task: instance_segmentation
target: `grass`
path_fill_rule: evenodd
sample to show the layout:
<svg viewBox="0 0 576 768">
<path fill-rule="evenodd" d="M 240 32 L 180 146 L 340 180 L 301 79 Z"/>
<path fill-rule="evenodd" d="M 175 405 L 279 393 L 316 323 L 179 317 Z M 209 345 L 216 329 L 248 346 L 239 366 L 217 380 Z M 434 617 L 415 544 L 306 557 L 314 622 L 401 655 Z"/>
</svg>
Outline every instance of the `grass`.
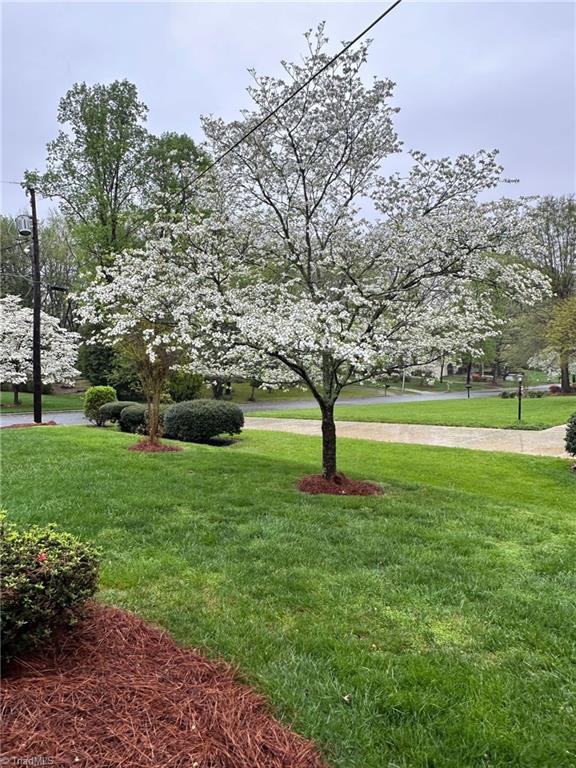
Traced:
<svg viewBox="0 0 576 768">
<path fill-rule="evenodd" d="M 43 408 L 45 412 L 56 411 L 83 410 L 83 394 L 72 394 L 43 395 Z M 255 399 L 257 403 L 291 400 L 314 400 L 308 389 L 292 388 L 285 390 L 256 390 Z M 9 414 L 33 412 L 33 395 L 29 393 L 20 393 L 21 406 L 12 407 L 13 397 L 12 391 L 4 391 L 0 393 L 2 406 L 1 413 Z M 384 389 L 373 386 L 353 386 L 346 391 L 347 397 L 357 398 L 384 395 Z M 251 388 L 249 384 L 243 383 L 233 383 L 232 402 L 245 403 L 250 402 Z M 211 389 L 206 388 L 201 397 L 212 398 Z"/>
<path fill-rule="evenodd" d="M 555 396 L 522 400 L 522 421 L 517 420 L 518 401 L 514 399 L 504 399 L 497 397 L 486 398 L 398 403 L 386 403 L 374 405 L 347 405 L 337 406 L 335 410 L 336 419 L 342 421 L 360 421 L 477 427 L 515 428 L 538 430 L 566 423 L 569 416 L 576 411 L 576 397 L 568 396 Z M 318 407 L 311 409 L 296 409 L 258 412 L 256 416 L 276 418 L 320 419 Z"/>
<path fill-rule="evenodd" d="M 42 407 L 44 412 L 54 411 L 83 410 L 83 394 L 70 393 L 68 394 L 43 395 L 42 400 Z M 6 414 L 21 413 L 28 413 L 33 411 L 33 393 L 20 393 L 19 398 L 22 405 L 15 407 L 12 405 L 13 401 L 13 395 L 11 391 L 2 391 L 0 395 L 2 407 L 0 413 Z"/>
<path fill-rule="evenodd" d="M 100 599 L 130 609 L 168 628 L 178 640 L 235 663 L 248 681 L 266 694 L 278 715 L 304 735 L 316 739 L 334 768 L 567 768 L 576 764 L 574 702 L 576 480 L 566 460 L 340 440 L 341 469 L 386 484 L 385 496 L 368 498 L 308 497 L 294 489 L 298 477 L 318 470 L 320 446 L 318 438 L 253 432 L 231 447 L 187 446 L 183 453 L 146 455 L 125 450 L 135 437 L 87 426 L 4 431 L 3 504 L 21 523 L 54 521 L 104 549 Z"/>
<path fill-rule="evenodd" d="M 270 402 L 275 402 L 289 400 L 308 400 L 313 401 L 313 397 L 308 388 L 293 387 L 288 389 L 277 389 L 271 390 L 255 389 L 255 402 L 259 403 Z M 346 396 L 353 398 L 384 396 L 385 390 L 379 387 L 366 385 L 367 386 L 352 386 L 346 390 Z M 239 403 L 248 403 L 252 389 L 250 385 L 246 383 L 233 383 L 231 401 Z M 202 397 L 211 398 L 212 394 L 211 390 L 208 386 L 202 394 Z"/>
</svg>

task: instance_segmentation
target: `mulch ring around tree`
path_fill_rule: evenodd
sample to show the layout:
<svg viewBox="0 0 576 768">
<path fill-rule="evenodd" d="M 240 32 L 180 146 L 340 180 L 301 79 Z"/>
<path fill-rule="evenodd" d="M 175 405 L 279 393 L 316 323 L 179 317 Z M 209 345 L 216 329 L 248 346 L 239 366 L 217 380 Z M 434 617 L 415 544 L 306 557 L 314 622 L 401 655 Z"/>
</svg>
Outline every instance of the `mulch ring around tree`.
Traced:
<svg viewBox="0 0 576 768">
<path fill-rule="evenodd" d="M 298 489 L 306 493 L 313 494 L 348 495 L 353 496 L 362 496 L 381 495 L 383 491 L 382 487 L 375 483 L 367 481 L 354 480 L 341 473 L 337 473 L 331 480 L 327 480 L 323 475 L 310 475 L 301 479 L 298 484 Z"/>
<path fill-rule="evenodd" d="M 48 426 L 57 426 L 56 422 L 52 420 L 51 421 L 38 423 L 34 422 L 30 422 L 20 423 L 11 424 L 0 427 L 0 429 L 21 428 L 35 427 Z"/>
<path fill-rule="evenodd" d="M 167 633 L 120 609 L 91 604 L 80 622 L 73 629 L 61 633 L 50 648 L 11 663 L 2 682 L 2 763 L 43 756 L 49 765 L 109 768 L 185 768 L 328 768 L 313 744 L 282 726 L 269 713 L 264 698 L 236 680 L 233 670 L 222 662 L 210 661 L 192 649 L 179 647 Z"/>
<path fill-rule="evenodd" d="M 144 439 L 128 447 L 128 451 L 145 452 L 177 452 L 183 450 L 182 446 L 175 445 L 158 442 L 159 443 L 153 443 L 146 439 Z"/>
</svg>

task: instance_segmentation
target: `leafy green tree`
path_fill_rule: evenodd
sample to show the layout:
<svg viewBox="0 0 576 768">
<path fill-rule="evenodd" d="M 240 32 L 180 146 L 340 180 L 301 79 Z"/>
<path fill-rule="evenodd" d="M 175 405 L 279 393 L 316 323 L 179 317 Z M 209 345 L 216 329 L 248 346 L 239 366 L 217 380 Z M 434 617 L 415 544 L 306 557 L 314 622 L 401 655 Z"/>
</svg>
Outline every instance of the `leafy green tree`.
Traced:
<svg viewBox="0 0 576 768">
<path fill-rule="evenodd" d="M 557 303 L 546 330 L 546 337 L 549 344 L 558 354 L 560 363 L 561 379 L 561 385 L 564 392 L 571 392 L 569 371 L 571 358 L 576 354 L 576 294 Z"/>
<path fill-rule="evenodd" d="M 209 158 L 188 135 L 168 132 L 158 136 L 150 136 L 147 149 L 147 183 L 144 191 L 145 197 L 145 205 L 151 214 L 160 214 L 163 219 L 179 216 L 194 209 L 194 198 L 195 192 L 193 182 L 195 176 L 209 165 Z"/>
<path fill-rule="evenodd" d="M 533 240 L 528 253 L 528 259 L 549 277 L 554 295 L 553 301 L 547 308 L 549 315 L 554 312 L 553 307 L 556 302 L 565 300 L 576 295 L 576 199 L 574 195 L 555 197 L 546 197 L 532 210 Z M 561 364 L 561 378 L 563 391 L 569 391 L 569 375 L 568 364 L 564 358 Z"/>
<path fill-rule="evenodd" d="M 107 85 L 76 83 L 61 100 L 58 109 L 58 121 L 64 127 L 47 147 L 46 173 L 27 172 L 26 182 L 34 185 L 43 196 L 59 201 L 62 210 L 71 224 L 77 244 L 87 266 L 107 266 L 112 255 L 133 244 L 138 222 L 138 205 L 146 173 L 146 150 L 148 135 L 144 125 L 148 108 L 139 100 L 136 86 L 124 79 Z"/>
<path fill-rule="evenodd" d="M 74 322 L 69 293 L 77 286 L 78 262 L 64 217 L 56 212 L 51 212 L 47 218 L 39 222 L 42 310 L 52 316 L 57 317 L 62 325 L 73 330 Z M 2 245 L 1 296 L 12 295 L 20 295 L 23 306 L 32 306 L 31 249 L 31 242 L 19 236 L 13 217 L 0 216 L 0 234 Z"/>
</svg>

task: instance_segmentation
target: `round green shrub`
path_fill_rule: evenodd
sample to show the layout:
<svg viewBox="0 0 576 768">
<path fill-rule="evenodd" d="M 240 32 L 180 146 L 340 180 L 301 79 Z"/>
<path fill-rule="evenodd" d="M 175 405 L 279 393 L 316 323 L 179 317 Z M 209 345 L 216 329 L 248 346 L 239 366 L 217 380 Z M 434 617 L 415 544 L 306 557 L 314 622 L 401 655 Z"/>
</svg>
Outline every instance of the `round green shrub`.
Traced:
<svg viewBox="0 0 576 768">
<path fill-rule="evenodd" d="M 119 416 L 119 424 L 120 428 L 123 432 L 134 433 L 140 433 L 144 431 L 145 425 L 145 416 L 147 408 L 145 404 L 134 404 L 123 408 Z"/>
<path fill-rule="evenodd" d="M 121 413 L 124 408 L 134 405 L 138 405 L 138 403 L 131 401 L 110 401 L 112 402 L 106 403 L 99 408 L 96 422 L 98 426 L 105 426 L 107 421 L 114 423 L 118 422 Z"/>
<path fill-rule="evenodd" d="M 3 660 L 8 661 L 15 656 L 39 645 L 49 638 L 56 627 L 73 622 L 81 605 L 96 592 L 99 561 L 99 554 L 95 549 L 82 543 L 70 534 L 57 531 L 54 526 L 19 529 L 4 516 L 0 520 L 0 553 L 2 565 L 0 576 L 0 591 L 2 596 L 1 641 Z"/>
<path fill-rule="evenodd" d="M 116 392 L 114 388 L 109 386 L 95 386 L 90 388 L 85 392 L 84 399 L 84 415 L 92 422 L 98 423 L 98 412 L 100 407 L 106 403 L 117 400 Z"/>
<path fill-rule="evenodd" d="M 569 419 L 567 425 L 565 440 L 565 444 L 566 450 L 570 455 L 576 456 L 576 411 Z"/>
<path fill-rule="evenodd" d="M 138 403 L 129 404 L 122 409 L 119 416 L 118 421 L 121 431 L 138 434 L 146 434 L 148 431 L 148 410 L 147 405 Z M 159 419 L 160 427 L 163 427 L 164 414 L 168 406 L 162 404 L 160 407 Z"/>
<path fill-rule="evenodd" d="M 206 442 L 211 438 L 221 434 L 234 435 L 240 433 L 244 423 L 244 416 L 242 410 L 235 404 L 228 402 L 209 400 L 193 400 L 173 404 L 167 408 L 164 418 L 165 433 L 168 437 L 189 442 Z"/>
</svg>

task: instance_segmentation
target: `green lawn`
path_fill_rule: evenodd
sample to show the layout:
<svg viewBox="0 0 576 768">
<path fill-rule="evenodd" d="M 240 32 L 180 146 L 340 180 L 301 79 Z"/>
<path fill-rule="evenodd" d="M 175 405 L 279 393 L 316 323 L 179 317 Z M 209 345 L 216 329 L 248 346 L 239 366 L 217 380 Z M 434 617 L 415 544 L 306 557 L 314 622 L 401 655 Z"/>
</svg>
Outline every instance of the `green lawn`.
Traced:
<svg viewBox="0 0 576 768">
<path fill-rule="evenodd" d="M 517 420 L 517 399 L 503 399 L 499 397 L 453 400 L 398 403 L 386 403 L 374 405 L 344 405 L 335 407 L 336 420 L 398 423 L 431 424 L 454 426 L 536 429 L 542 429 L 566 423 L 569 416 L 576 411 L 576 396 L 555 396 L 536 399 L 522 399 L 522 421 Z M 255 415 L 262 417 L 316 419 L 320 418 L 319 409 L 315 407 L 310 409 L 299 409 L 259 412 Z"/>
<path fill-rule="evenodd" d="M 76 410 L 83 410 L 83 394 L 61 394 L 57 395 L 43 395 L 43 410 L 47 412 L 53 411 Z M 292 388 L 285 390 L 275 390 L 267 391 L 257 389 L 255 395 L 256 402 L 274 402 L 286 400 L 313 400 L 312 396 L 308 389 Z M 2 406 L 0 412 L 5 414 L 31 412 L 33 408 L 33 395 L 29 393 L 20 393 L 21 406 L 12 407 L 13 397 L 12 391 L 4 391 L 0 393 Z M 347 397 L 367 397 L 384 395 L 384 389 L 371 386 L 352 386 L 347 391 Z M 232 402 L 245 403 L 249 402 L 251 388 L 249 384 L 241 383 L 234 383 L 233 387 Z M 210 389 L 206 388 L 201 397 L 211 398 L 212 394 Z"/>
<path fill-rule="evenodd" d="M 567 768 L 576 764 L 575 667 L 576 479 L 565 460 L 340 440 L 341 469 L 386 484 L 386 495 L 372 498 L 308 497 L 295 490 L 297 478 L 318 470 L 320 446 L 318 438 L 251 432 L 232 447 L 187 446 L 182 454 L 134 454 L 125 450 L 135 437 L 87 426 L 4 431 L 3 504 L 19 522 L 55 522 L 102 547 L 104 554 L 100 599 L 127 608 L 167 627 L 180 642 L 201 647 L 236 664 L 245 678 L 266 694 L 278 715 L 304 735 L 316 739 L 334 768 Z"/>
<path fill-rule="evenodd" d="M 288 389 L 278 389 L 270 390 L 256 389 L 255 394 L 255 402 L 275 402 L 289 400 L 309 400 L 313 403 L 313 396 L 308 388 L 293 387 Z M 352 386 L 346 390 L 347 397 L 355 398 L 384 396 L 385 392 L 384 388 L 366 385 L 367 386 Z M 232 394 L 231 401 L 239 403 L 245 403 L 250 402 L 250 397 L 252 389 L 250 385 L 246 383 L 234 383 L 232 386 Z M 211 398 L 212 394 L 211 390 L 208 386 L 202 394 L 202 397 Z"/>
<path fill-rule="evenodd" d="M 43 395 L 42 400 L 43 411 L 48 411 L 83 410 L 83 394 L 58 394 L 56 395 Z M 30 393 L 20 393 L 19 398 L 22 405 L 15 407 L 12 405 L 13 401 L 13 395 L 11 391 L 2 391 L 0 395 L 2 407 L 0 413 L 4 414 L 21 413 L 28 413 L 33 411 L 33 395 Z"/>
</svg>

